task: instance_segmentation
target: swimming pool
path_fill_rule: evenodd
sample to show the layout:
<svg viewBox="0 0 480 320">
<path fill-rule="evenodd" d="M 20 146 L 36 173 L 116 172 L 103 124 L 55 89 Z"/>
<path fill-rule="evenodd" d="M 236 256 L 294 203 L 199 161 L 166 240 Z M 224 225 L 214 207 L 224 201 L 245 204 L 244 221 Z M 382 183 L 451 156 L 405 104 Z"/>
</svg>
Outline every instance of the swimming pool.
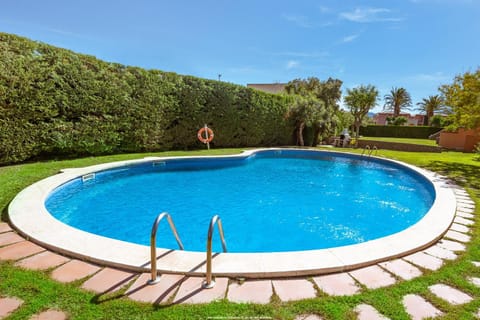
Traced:
<svg viewBox="0 0 480 320">
<path fill-rule="evenodd" d="M 148 231 L 156 216 L 163 211 L 168 211 L 172 217 L 186 251 L 205 251 L 205 238 L 210 219 L 215 214 L 220 214 L 226 234 L 229 252 L 277 252 L 322 249 L 359 243 L 383 237 L 403 230 L 417 222 L 427 213 L 435 198 L 435 193 L 431 182 L 410 169 L 376 159 L 342 154 L 335 155 L 303 150 L 276 150 L 258 152 L 244 158 L 179 159 L 167 161 L 147 163 L 98 172 L 93 176 L 77 178 L 55 189 L 46 200 L 46 208 L 57 219 L 78 229 L 115 239 L 146 245 L 150 242 Z M 166 223 L 159 226 L 158 247 L 177 249 L 177 244 Z M 220 241 L 214 241 L 214 250 L 221 252 Z"/>
<path fill-rule="evenodd" d="M 79 184 L 80 179 L 88 180 L 94 174 L 96 181 L 86 181 L 85 186 L 108 180 L 118 175 L 127 175 L 125 168 L 135 172 L 156 170 L 159 175 L 167 173 L 170 164 L 182 166 L 194 164 L 213 165 L 223 161 L 229 164 L 220 169 L 209 168 L 210 176 L 217 176 L 219 170 L 233 170 L 261 163 L 267 159 L 292 161 L 299 156 L 293 152 L 309 153 L 321 162 L 323 158 L 335 158 L 339 166 L 345 166 L 347 172 L 355 172 L 358 168 L 357 163 L 370 168 L 386 167 L 386 173 L 394 179 L 379 188 L 395 187 L 400 178 L 406 176 L 420 182 L 427 200 L 422 202 L 427 211 L 416 216 L 418 209 L 398 210 L 408 216 L 410 226 L 402 226 L 399 231 L 390 231 L 384 235 L 375 235 L 370 239 L 360 239 L 365 242 L 336 246 L 326 245 L 314 240 L 318 247 L 297 248 L 285 248 L 285 252 L 246 252 L 241 248 L 235 253 L 221 253 L 214 258 L 214 275 L 253 277 L 263 277 L 317 274 L 348 270 L 405 255 L 424 248 L 435 242 L 446 232 L 452 221 L 455 213 L 455 200 L 453 192 L 442 177 L 415 167 L 394 161 L 371 157 L 367 158 L 330 152 L 304 150 L 296 151 L 286 149 L 248 150 L 240 155 L 217 157 L 169 158 L 151 158 L 106 164 L 83 168 L 65 170 L 61 173 L 38 182 L 19 193 L 9 206 L 9 215 L 12 225 L 26 236 L 50 249 L 103 264 L 144 271 L 149 269 L 149 248 L 140 241 L 133 243 L 83 231 L 59 221 L 44 206 L 55 197 L 54 191 L 70 185 Z M 172 250 L 170 246 L 162 247 L 157 248 L 159 272 L 204 275 L 205 252 Z M 354 190 L 363 189 L 377 181 L 372 178 L 359 180 L 355 185 L 347 184 L 342 187 L 337 183 L 334 188 L 327 188 L 334 200 L 326 201 L 321 207 L 335 203 L 346 204 L 343 191 L 349 188 L 355 194 Z M 233 232 L 239 223 L 229 226 L 227 213 L 212 210 L 205 210 L 208 221 L 214 213 L 222 216 L 227 242 L 230 249 L 236 241 Z M 316 166 L 307 165 L 302 169 L 311 176 L 330 176 L 339 170 L 328 171 L 317 162 Z M 180 214 L 167 208 L 155 208 L 143 234 L 148 237 L 153 219 L 162 210 L 170 211 L 176 223 Z M 266 219 L 262 230 L 256 232 L 250 227 L 245 228 L 243 233 L 251 237 L 268 227 L 271 219 Z M 199 227 L 204 242 L 208 225 L 192 220 L 190 224 Z M 302 194 L 312 195 L 315 203 L 322 203 L 321 199 L 313 196 L 318 192 L 306 192 L 308 187 L 299 188 Z M 208 196 L 216 202 L 216 192 L 204 187 Z M 169 232 L 159 233 L 158 240 L 173 238 Z M 339 232 L 351 239 L 358 238 L 355 232 Z M 177 228 L 183 241 L 184 233 L 179 224 Z M 380 197 L 396 193 L 390 189 Z M 389 200 L 383 203 L 388 207 L 394 202 Z M 324 216 L 321 209 L 314 216 Z M 313 185 L 321 185 L 320 181 L 312 181 Z M 136 210 L 130 214 L 135 218 Z M 185 184 L 193 183 L 190 178 Z M 270 202 L 281 201 L 282 197 Z M 104 221 L 104 216 L 96 222 Z M 285 160 L 281 157 L 290 154 Z M 413 188 L 403 187 L 406 191 Z M 161 196 L 163 190 L 157 190 Z M 186 250 L 193 250 L 186 245 Z M 118 222 L 108 222 L 114 225 Z"/>
</svg>

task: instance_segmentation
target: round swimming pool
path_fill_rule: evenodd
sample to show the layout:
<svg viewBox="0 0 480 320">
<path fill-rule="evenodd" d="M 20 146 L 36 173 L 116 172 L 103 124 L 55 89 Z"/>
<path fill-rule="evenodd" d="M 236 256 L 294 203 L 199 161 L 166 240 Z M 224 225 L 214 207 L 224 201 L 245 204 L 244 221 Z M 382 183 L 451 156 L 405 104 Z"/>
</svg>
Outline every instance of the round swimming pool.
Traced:
<svg viewBox="0 0 480 320">
<path fill-rule="evenodd" d="M 38 182 L 21 191 L 10 203 L 8 211 L 11 224 L 22 234 L 37 243 L 55 251 L 101 264 L 138 271 L 148 271 L 150 267 L 150 249 L 148 243 L 152 222 L 161 211 L 168 211 L 173 218 L 186 250 L 178 250 L 166 222 L 162 222 L 157 236 L 157 266 L 159 272 L 205 275 L 205 252 L 208 223 L 213 215 L 219 214 L 222 219 L 229 252 L 216 255 L 213 260 L 213 274 L 219 276 L 263 278 L 320 274 L 349 270 L 406 255 L 428 247 L 442 237 L 452 223 L 456 208 L 455 196 L 447 181 L 434 173 L 392 160 L 316 150 L 280 149 L 257 149 L 230 156 L 149 158 L 68 169 Z M 215 231 L 214 251 L 221 252 Z"/>
<path fill-rule="evenodd" d="M 428 212 L 435 198 L 435 192 L 430 181 L 410 169 L 380 160 L 351 155 L 323 153 L 302 150 L 260 151 L 245 158 L 179 159 L 147 163 L 103 171 L 89 176 L 74 179 L 54 190 L 46 200 L 46 208 L 57 219 L 78 229 L 115 239 L 146 245 L 150 242 L 148 231 L 156 216 L 163 211 L 170 212 L 186 251 L 205 251 L 205 238 L 211 216 L 220 214 L 226 235 L 229 252 L 271 252 L 309 250 L 343 246 L 380 238 L 403 230 L 417 222 Z M 160 225 L 157 243 L 159 247 L 176 249 L 177 245 L 166 223 Z M 221 251 L 220 241 L 214 241 L 214 250 Z"/>
</svg>

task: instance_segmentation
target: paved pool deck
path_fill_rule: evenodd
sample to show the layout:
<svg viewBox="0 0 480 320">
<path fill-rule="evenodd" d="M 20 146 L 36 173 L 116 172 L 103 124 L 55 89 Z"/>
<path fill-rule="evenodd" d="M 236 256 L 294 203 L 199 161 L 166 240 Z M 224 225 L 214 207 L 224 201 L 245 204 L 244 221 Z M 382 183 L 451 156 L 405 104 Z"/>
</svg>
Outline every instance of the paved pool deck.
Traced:
<svg viewBox="0 0 480 320">
<path fill-rule="evenodd" d="M 214 256 L 213 263 L 213 274 L 218 277 L 264 279 L 318 275 L 349 271 L 406 256 L 429 247 L 443 237 L 448 230 L 450 237 L 462 237 L 461 228 L 449 229 L 455 217 L 456 207 L 455 195 L 448 180 L 438 174 L 400 162 L 382 158 L 368 157 L 326 151 L 289 149 L 259 149 L 246 151 L 239 155 L 215 157 L 163 158 L 151 158 L 102 164 L 90 167 L 69 169 L 40 181 L 24 189 L 14 198 L 9 207 L 10 224 L 23 235 L 38 244 L 55 252 L 102 265 L 128 270 L 132 272 L 150 272 L 150 247 L 112 239 L 85 232 L 67 225 L 55 219 L 46 209 L 44 204 L 50 193 L 59 186 L 76 178 L 92 178 L 94 173 L 106 170 L 126 169 L 140 165 L 149 165 L 153 167 L 159 163 L 168 165 L 168 161 L 203 160 L 208 158 L 245 159 L 259 152 L 271 152 L 280 155 L 284 152 L 305 152 L 327 156 L 355 157 L 355 159 L 368 159 L 412 171 L 430 181 L 435 191 L 435 201 L 429 210 L 420 221 L 400 232 L 391 235 L 357 244 L 326 249 L 286 252 L 250 253 L 221 253 Z M 163 274 L 181 274 L 187 276 L 203 276 L 206 271 L 206 252 L 198 252 L 157 248 L 157 269 Z M 415 255 L 414 259 L 420 259 L 422 255 Z"/>
<path fill-rule="evenodd" d="M 208 303 L 222 298 L 237 303 L 252 303 L 265 304 L 275 299 L 283 301 L 292 301 L 313 298 L 325 295 L 337 296 L 346 295 L 354 295 L 365 290 L 386 287 L 421 276 L 427 270 L 436 271 L 447 261 L 455 260 L 458 253 L 466 250 L 466 244 L 471 240 L 470 229 L 474 224 L 475 207 L 465 190 L 453 186 L 457 205 L 455 218 L 449 229 L 441 239 L 427 248 L 415 253 L 351 271 L 308 277 L 275 278 L 271 279 L 241 279 L 221 277 L 216 277 L 216 286 L 212 289 L 202 289 L 203 277 L 168 274 L 161 275 L 159 283 L 152 285 L 147 284 L 149 273 L 128 271 L 91 263 L 50 251 L 22 237 L 8 223 L 0 223 L 0 260 L 15 261 L 15 265 L 21 268 L 46 271 L 52 279 L 64 283 L 79 281 L 81 289 L 95 292 L 99 297 L 116 292 L 121 292 L 121 296 L 140 302 L 166 305 Z M 432 318 L 445 314 L 420 294 L 413 293 L 403 297 L 402 303 L 406 311 L 413 319 Z M 438 283 L 429 287 L 430 293 L 452 305 L 460 305 L 469 303 L 474 299 L 467 294 L 445 284 Z M 23 303 L 20 299 L 13 297 L 0 297 L 0 318 L 15 312 Z M 359 304 L 353 311 L 357 313 L 359 319 L 387 319 L 368 304 Z M 54 316 L 64 320 L 69 316 L 58 310 L 46 310 L 44 315 L 34 315 L 33 319 L 39 319 L 43 316 Z M 296 319 L 321 319 L 320 315 L 301 315 Z M 480 286 L 480 279 L 474 277 L 466 279 L 476 286 Z M 472 261 L 475 266 L 480 268 L 480 262 Z M 480 315 L 479 309 L 472 317 Z"/>
</svg>

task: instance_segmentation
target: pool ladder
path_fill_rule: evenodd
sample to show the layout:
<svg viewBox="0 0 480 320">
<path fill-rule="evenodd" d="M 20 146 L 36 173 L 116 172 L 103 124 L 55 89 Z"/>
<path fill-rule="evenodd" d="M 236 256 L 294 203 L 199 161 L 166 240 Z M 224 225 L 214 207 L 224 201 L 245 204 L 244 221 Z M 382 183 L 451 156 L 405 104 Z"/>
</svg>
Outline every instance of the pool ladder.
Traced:
<svg viewBox="0 0 480 320">
<path fill-rule="evenodd" d="M 206 255 L 206 278 L 202 285 L 203 288 L 208 289 L 213 288 L 215 285 L 212 275 L 212 239 L 215 226 L 216 224 L 217 226 L 220 238 L 222 244 L 223 252 L 227 252 L 226 242 L 224 236 L 223 227 L 219 215 L 214 215 L 210 222 L 207 236 Z M 180 249 L 181 250 L 185 250 L 172 219 L 169 213 L 163 211 L 155 220 L 152 227 L 150 242 L 151 264 L 151 279 L 147 283 L 152 285 L 156 283 L 160 280 L 157 273 L 156 239 L 157 230 L 160 223 L 163 218 L 166 217 L 169 223 L 170 227 Z"/>
<path fill-rule="evenodd" d="M 180 239 L 177 231 L 173 221 L 169 213 L 165 212 L 159 214 L 155 220 L 152 227 L 150 241 L 151 265 L 151 278 L 148 282 L 148 284 L 155 284 L 160 280 L 157 274 L 157 266 L 156 245 L 156 236 L 158 227 L 162 219 L 165 217 L 167 218 L 169 225 L 180 249 L 180 250 L 184 250 L 184 247 Z"/>
<path fill-rule="evenodd" d="M 365 155 L 369 157 L 370 157 L 374 151 L 376 156 L 378 153 L 378 149 L 374 144 L 372 148 L 371 149 L 370 145 L 366 145 L 363 150 L 361 156 Z"/>
</svg>

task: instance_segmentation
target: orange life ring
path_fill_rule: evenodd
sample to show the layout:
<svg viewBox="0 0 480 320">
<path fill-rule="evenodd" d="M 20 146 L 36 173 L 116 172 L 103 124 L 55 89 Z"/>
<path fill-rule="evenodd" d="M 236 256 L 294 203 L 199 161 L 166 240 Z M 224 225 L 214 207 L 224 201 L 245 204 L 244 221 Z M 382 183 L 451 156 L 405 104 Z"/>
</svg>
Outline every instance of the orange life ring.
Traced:
<svg viewBox="0 0 480 320">
<path fill-rule="evenodd" d="M 197 139 L 198 137 L 199 141 L 205 144 L 210 142 L 212 141 L 214 137 L 214 133 L 213 132 L 210 128 L 206 127 L 204 127 L 200 129 L 197 134 Z M 206 136 L 203 134 L 206 133 Z"/>
</svg>

